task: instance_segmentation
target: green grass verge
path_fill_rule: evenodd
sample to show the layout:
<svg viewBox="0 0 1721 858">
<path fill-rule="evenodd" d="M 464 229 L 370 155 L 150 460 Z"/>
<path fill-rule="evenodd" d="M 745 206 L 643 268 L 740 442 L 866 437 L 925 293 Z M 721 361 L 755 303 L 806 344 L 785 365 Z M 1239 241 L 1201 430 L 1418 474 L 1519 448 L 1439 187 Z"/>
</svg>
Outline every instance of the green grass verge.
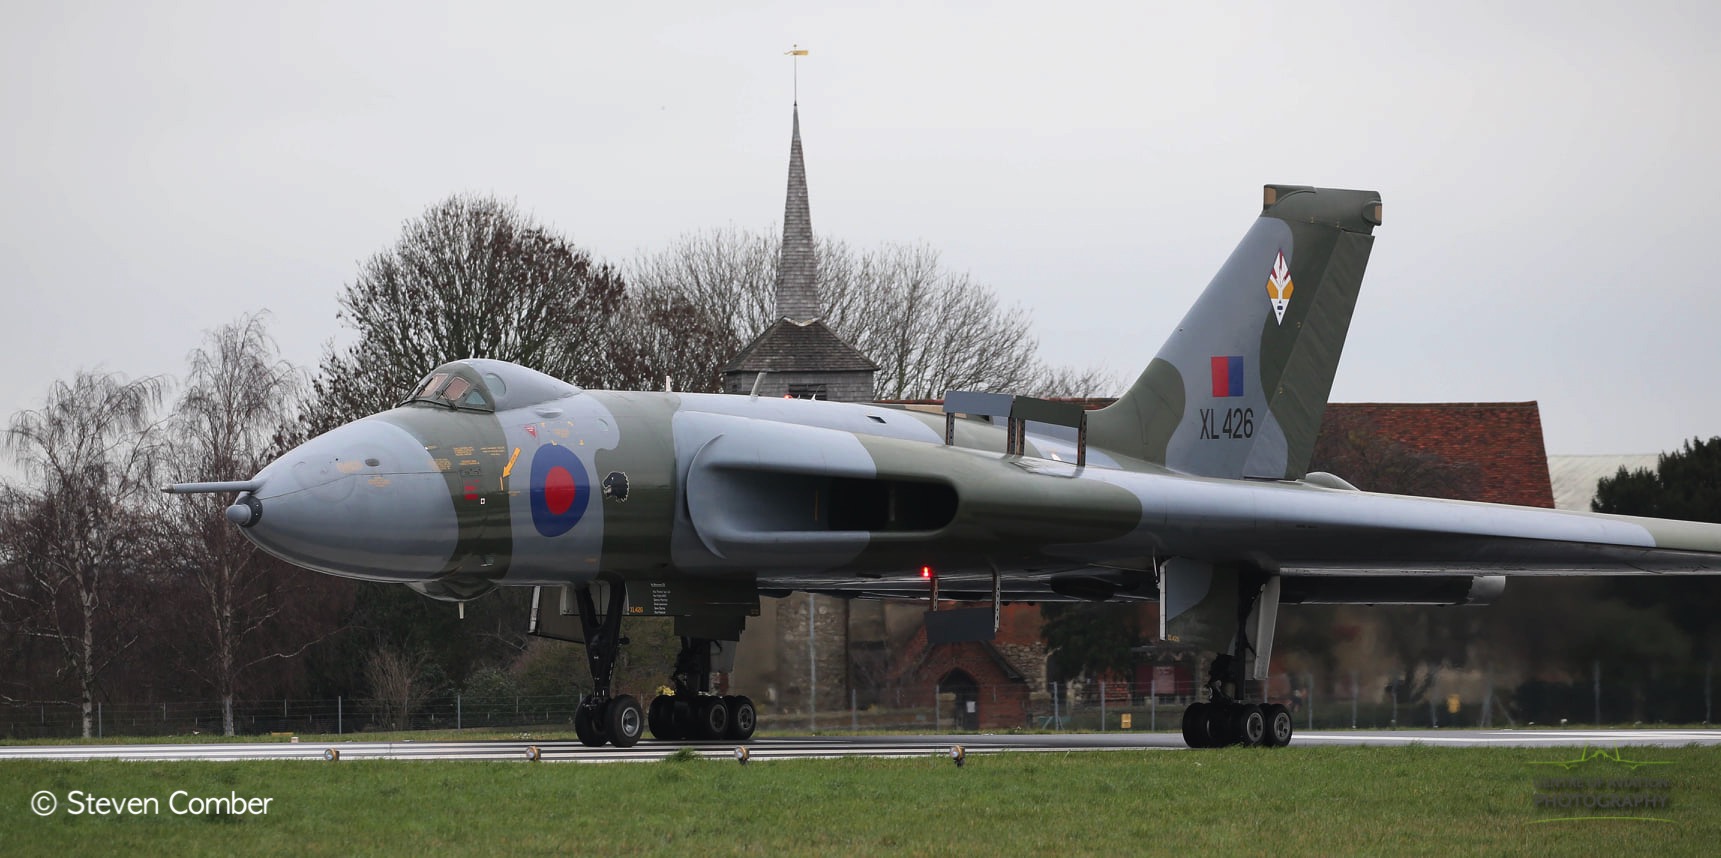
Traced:
<svg viewBox="0 0 1721 858">
<path fill-rule="evenodd" d="M 1551 763 L 1579 756 L 1574 749 L 1459 749 L 1412 746 L 1397 748 L 1226 749 L 1200 752 L 1022 753 L 971 756 L 961 770 L 943 758 L 769 761 L 750 764 L 692 759 L 614 765 L 391 761 L 180 763 L 0 761 L 0 852 L 10 855 L 147 854 L 890 854 L 1428 854 L 1710 854 L 1721 837 L 1721 749 L 1624 749 L 1625 758 L 1660 762 L 1634 770 L 1617 762 L 1589 761 L 1567 771 Z M 1637 813 L 1671 821 L 1550 821 L 1564 815 L 1532 806 L 1537 778 L 1574 777 L 1660 777 L 1669 781 L 1670 807 Z M 175 789 L 202 796 L 272 797 L 267 816 L 174 815 L 168 801 Z M 69 815 L 72 790 L 102 797 L 157 797 L 160 813 L 143 816 Z M 41 789 L 55 793 L 60 810 L 45 818 L 30 811 L 31 797 Z"/>
</svg>

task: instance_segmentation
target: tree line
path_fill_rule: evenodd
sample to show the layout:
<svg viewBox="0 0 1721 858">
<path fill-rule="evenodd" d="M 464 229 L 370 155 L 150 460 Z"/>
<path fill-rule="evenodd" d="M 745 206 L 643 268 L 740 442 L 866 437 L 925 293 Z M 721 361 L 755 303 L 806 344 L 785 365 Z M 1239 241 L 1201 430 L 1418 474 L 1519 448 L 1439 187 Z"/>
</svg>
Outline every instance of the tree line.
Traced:
<svg viewBox="0 0 1721 858">
<path fill-rule="evenodd" d="M 297 569 L 260 551 L 223 518 L 224 495 L 164 496 L 157 487 L 166 482 L 245 478 L 305 438 L 398 403 L 426 371 L 450 360 L 483 356 L 520 363 L 590 388 L 718 391 L 721 366 L 771 321 L 779 241 L 771 232 L 726 228 L 691 234 L 620 266 L 602 261 L 507 201 L 456 194 L 404 224 L 397 242 L 364 261 L 340 295 L 338 322 L 356 334 L 350 347 L 327 348 L 314 375 L 283 360 L 262 313 L 214 329 L 189 355 L 181 380 L 86 370 L 50 386 L 40 406 L 11 416 L 2 443 L 23 476 L 0 487 L 0 702 L 77 707 L 85 737 L 93 734 L 97 703 L 215 699 L 221 703 L 223 733 L 235 733 L 235 701 L 310 695 L 372 700 L 379 722 L 396 722 L 424 697 L 449 688 L 477 688 L 493 693 L 575 691 L 584 675 L 569 648 L 525 640 L 526 594 L 509 591 L 470 605 L 466 617 L 403 588 L 354 582 Z M 1028 313 L 966 274 L 947 270 L 929 246 L 888 244 L 865 250 L 820 238 L 817 280 L 830 326 L 879 362 L 878 398 L 929 398 L 955 386 L 1009 389 L 1046 395 L 1097 393 L 1112 382 L 1101 373 L 1048 366 L 1038 358 Z M 632 671 L 649 682 L 674 654 L 665 630 L 645 625 L 634 637 Z"/>
</svg>

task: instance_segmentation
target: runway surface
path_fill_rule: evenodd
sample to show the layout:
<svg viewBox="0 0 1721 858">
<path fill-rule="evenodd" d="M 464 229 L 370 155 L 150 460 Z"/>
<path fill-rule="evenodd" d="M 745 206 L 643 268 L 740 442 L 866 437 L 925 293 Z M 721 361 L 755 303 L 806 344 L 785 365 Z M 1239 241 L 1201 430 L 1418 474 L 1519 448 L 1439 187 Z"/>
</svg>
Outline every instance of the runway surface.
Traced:
<svg viewBox="0 0 1721 858">
<path fill-rule="evenodd" d="M 362 741 L 320 741 L 243 743 L 0 746 L 0 759 L 216 761 L 283 759 L 325 760 L 333 749 L 341 760 L 526 760 L 534 747 L 543 762 L 638 762 L 659 760 L 685 747 L 709 758 L 734 758 L 736 742 L 659 742 L 648 739 L 631 749 L 590 748 L 573 741 L 535 741 L 524 739 L 503 741 L 370 742 Z M 852 756 L 883 757 L 912 757 L 948 754 L 953 745 L 962 745 L 966 753 L 1153 750 L 1188 751 L 1179 735 L 1171 733 L 1087 733 L 1018 735 L 967 734 L 845 737 L 761 738 L 746 743 L 751 761 Z M 1295 734 L 1293 746 L 1339 745 L 1399 746 L 1411 744 L 1458 747 L 1584 747 L 1721 745 L 1721 730 L 1687 729 L 1643 730 L 1462 730 L 1322 731 Z"/>
</svg>

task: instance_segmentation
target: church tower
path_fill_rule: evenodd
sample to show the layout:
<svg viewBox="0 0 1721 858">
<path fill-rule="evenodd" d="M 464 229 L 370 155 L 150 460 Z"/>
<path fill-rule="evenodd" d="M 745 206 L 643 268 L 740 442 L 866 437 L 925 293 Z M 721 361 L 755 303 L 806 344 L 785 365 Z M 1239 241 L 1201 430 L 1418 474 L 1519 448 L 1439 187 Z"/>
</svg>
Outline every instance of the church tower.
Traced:
<svg viewBox="0 0 1721 858">
<path fill-rule="evenodd" d="M 826 327 L 816 285 L 817 261 L 812 229 L 797 103 L 794 107 L 783 237 L 775 289 L 776 320 L 723 367 L 724 392 L 734 394 L 758 393 L 763 396 L 805 398 L 860 402 L 872 400 L 878 365 Z"/>
</svg>

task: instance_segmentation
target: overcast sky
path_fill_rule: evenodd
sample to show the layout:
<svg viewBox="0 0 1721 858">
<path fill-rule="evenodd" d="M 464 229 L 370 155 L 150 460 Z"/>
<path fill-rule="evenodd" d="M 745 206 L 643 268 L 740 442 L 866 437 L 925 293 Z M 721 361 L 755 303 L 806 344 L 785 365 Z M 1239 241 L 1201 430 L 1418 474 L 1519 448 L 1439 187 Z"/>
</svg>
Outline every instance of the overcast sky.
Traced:
<svg viewBox="0 0 1721 858">
<path fill-rule="evenodd" d="M 373 3 L 334 3 L 127 2 L 11 3 L 0 38 L 0 285 L 7 299 L 0 415 L 39 405 L 51 381 L 92 365 L 139 375 L 178 372 L 205 330 L 265 307 L 288 358 L 310 367 L 339 329 L 335 299 L 362 259 L 391 245 L 404 221 L 455 191 L 502 195 L 612 262 L 656 250 L 681 233 L 729 224 L 764 229 L 782 218 L 791 100 L 790 45 L 799 43 L 801 112 L 815 230 L 857 245 L 921 241 L 1032 313 L 1045 358 L 1134 378 L 1258 212 L 1264 182 L 1377 189 L 1386 208 L 1333 397 L 1334 401 L 1540 401 L 1549 453 L 1650 453 L 1721 433 L 1721 277 L 1716 276 L 1721 3 L 1664 3 L 945 3 Z"/>
</svg>

